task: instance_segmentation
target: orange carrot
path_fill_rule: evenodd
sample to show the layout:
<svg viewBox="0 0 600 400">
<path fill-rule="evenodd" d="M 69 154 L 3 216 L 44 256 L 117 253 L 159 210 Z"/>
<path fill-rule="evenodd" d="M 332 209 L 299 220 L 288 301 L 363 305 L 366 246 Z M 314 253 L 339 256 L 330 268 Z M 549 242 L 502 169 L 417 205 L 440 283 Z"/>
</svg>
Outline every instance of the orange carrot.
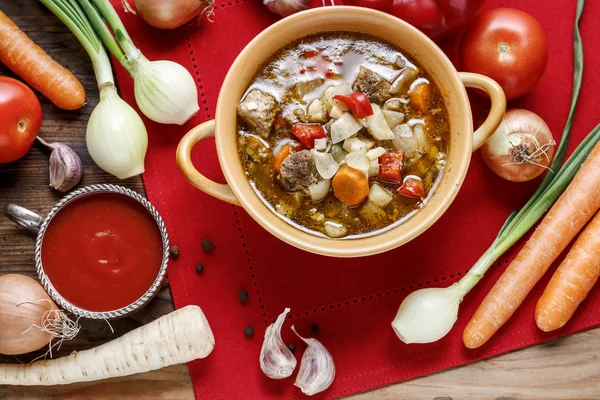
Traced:
<svg viewBox="0 0 600 400">
<path fill-rule="evenodd" d="M 463 341 L 467 348 L 475 348 L 484 344 L 512 315 L 530 291 L 560 254 L 577 234 L 600 208 L 600 147 L 600 142 L 594 148 L 569 185 L 544 218 L 531 237 L 488 294 L 479 307 L 463 332 Z"/>
<path fill-rule="evenodd" d="M 413 90 L 410 95 L 410 100 L 412 105 L 418 110 L 424 113 L 427 112 L 432 100 L 430 84 L 418 84 Z"/>
<path fill-rule="evenodd" d="M 538 301 L 535 313 L 536 324 L 542 330 L 546 332 L 558 329 L 565 325 L 573 315 L 579 305 L 585 298 L 600 276 L 600 213 L 597 214 L 580 235 L 565 259 L 560 265 L 552 277 L 543 294 Z"/>
<path fill-rule="evenodd" d="M 273 167 L 274 171 L 278 174 L 280 170 L 281 165 L 286 158 L 291 154 L 292 148 L 291 144 L 288 143 L 282 147 L 278 153 L 274 155 L 272 163 L 273 163 Z"/>
<path fill-rule="evenodd" d="M 73 74 L 55 61 L 28 37 L 25 33 L 20 30 L 16 24 L 0 11 L 0 61 L 22 78 L 31 86 L 38 90 L 60 108 L 68 110 L 75 110 L 81 108 L 85 101 L 85 91 L 82 85 Z"/>
<path fill-rule="evenodd" d="M 368 180 L 364 172 L 346 165 L 342 165 L 338 170 L 332 181 L 333 194 L 341 201 L 346 204 L 351 206 L 360 204 L 365 199 L 369 193 L 369 185 Z"/>
</svg>

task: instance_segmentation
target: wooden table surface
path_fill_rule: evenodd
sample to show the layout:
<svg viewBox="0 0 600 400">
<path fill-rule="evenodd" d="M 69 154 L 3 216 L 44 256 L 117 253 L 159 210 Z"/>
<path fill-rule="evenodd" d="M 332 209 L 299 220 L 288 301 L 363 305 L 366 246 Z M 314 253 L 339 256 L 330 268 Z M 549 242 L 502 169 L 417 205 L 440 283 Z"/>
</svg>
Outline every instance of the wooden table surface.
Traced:
<svg viewBox="0 0 600 400">
<path fill-rule="evenodd" d="M 389 399 L 570 399 L 600 399 L 600 329 L 596 329 L 448 371 L 352 396 L 352 400 Z M 61 111 L 40 95 L 44 119 L 40 135 L 48 141 L 60 141 L 73 147 L 83 159 L 85 174 L 80 186 L 98 183 L 117 183 L 143 193 L 143 184 L 140 177 L 122 181 L 113 178 L 94 165 L 85 148 L 85 131 L 88 118 L 98 99 L 93 72 L 87 55 L 76 39 L 54 16 L 35 0 L 0 0 L 0 10 L 12 18 L 34 41 L 40 45 L 59 62 L 74 72 L 86 88 L 88 104 L 78 112 Z M 126 378 L 60 387 L 9 387 L 0 385 L 0 399 L 193 399 L 194 395 L 187 367 L 183 365 Z M 43 215 L 63 196 L 48 186 L 48 151 L 36 144 L 26 156 L 16 163 L 0 166 L 0 209 L 8 203 L 17 203 Z M 169 291 L 166 287 L 150 305 L 134 317 L 113 322 L 114 336 L 104 322 L 85 322 L 77 339 L 64 344 L 57 356 L 64 356 L 75 350 L 89 348 L 116 337 L 173 309 Z M 33 253 L 34 249 L 34 236 L 17 228 L 5 218 L 0 218 L 0 274 L 19 273 L 35 276 Z M 27 362 L 41 353 L 16 357 L 0 357 L 0 362 Z M 0 65 L 0 75 L 14 76 L 6 68 Z"/>
</svg>

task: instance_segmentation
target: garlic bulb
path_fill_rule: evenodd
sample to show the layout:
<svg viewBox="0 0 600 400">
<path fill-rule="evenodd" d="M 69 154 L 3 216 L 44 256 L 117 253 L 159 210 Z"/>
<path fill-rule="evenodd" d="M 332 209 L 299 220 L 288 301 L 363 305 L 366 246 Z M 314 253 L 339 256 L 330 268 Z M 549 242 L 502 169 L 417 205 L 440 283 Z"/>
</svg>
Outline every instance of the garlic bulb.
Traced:
<svg viewBox="0 0 600 400">
<path fill-rule="evenodd" d="M 328 350 L 317 339 L 311 338 L 305 338 L 299 335 L 293 325 L 291 329 L 298 337 L 308 345 L 302 357 L 298 374 L 294 385 L 300 388 L 304 394 L 311 396 L 321 392 L 329 388 L 333 382 L 336 372 L 334 362 L 332 357 Z"/>
<path fill-rule="evenodd" d="M 130 71 L 134 80 L 134 91 L 136 102 L 142 113 L 155 122 L 166 124 L 175 124 L 182 125 L 197 113 L 199 109 L 197 87 L 193 78 L 186 68 L 179 64 L 168 60 L 150 61 L 137 50 L 129 61 L 131 65 Z"/>
<path fill-rule="evenodd" d="M 459 306 L 468 290 L 467 286 L 470 284 L 471 276 L 467 275 L 462 279 L 469 278 L 465 281 L 462 280 L 446 288 L 426 288 L 415 291 L 406 297 L 401 304 L 396 316 L 392 322 L 392 326 L 398 338 L 406 344 L 417 343 L 429 343 L 434 342 L 442 338 L 451 330 L 458 318 Z"/>
<path fill-rule="evenodd" d="M 75 151 L 70 147 L 64 144 L 56 142 L 54 143 L 48 143 L 38 136 L 38 141 L 52 150 L 49 163 L 50 186 L 59 191 L 65 192 L 72 188 L 79 183 L 83 175 L 83 168 L 81 159 Z"/>
<path fill-rule="evenodd" d="M 276 14 L 280 15 L 284 17 L 288 16 L 300 11 L 306 10 L 309 6 L 310 0 L 263 0 L 263 4 L 272 12 Z"/>
<path fill-rule="evenodd" d="M 261 369 L 267 377 L 274 379 L 281 379 L 289 377 L 293 372 L 296 366 L 297 362 L 291 350 L 286 346 L 281 337 L 281 328 L 285 321 L 286 316 L 291 309 L 285 308 L 284 312 L 280 314 L 274 324 L 269 325 L 265 332 L 264 339 L 260 354 L 260 365 Z"/>
<path fill-rule="evenodd" d="M 100 101 L 91 114 L 87 127 L 86 140 L 89 154 L 97 165 L 105 171 L 121 179 L 125 179 L 140 174 L 144 172 L 144 160 L 148 144 L 148 139 L 146 129 L 142 120 L 132 107 L 120 98 L 114 86 L 110 83 L 102 86 L 100 93 Z"/>
</svg>

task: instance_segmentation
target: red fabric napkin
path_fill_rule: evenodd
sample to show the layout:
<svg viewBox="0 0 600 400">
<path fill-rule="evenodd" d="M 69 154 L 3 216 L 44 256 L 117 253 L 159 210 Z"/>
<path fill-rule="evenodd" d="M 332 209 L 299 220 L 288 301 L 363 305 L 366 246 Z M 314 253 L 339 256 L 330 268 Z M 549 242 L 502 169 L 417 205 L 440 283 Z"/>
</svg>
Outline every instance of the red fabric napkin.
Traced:
<svg viewBox="0 0 600 400">
<path fill-rule="evenodd" d="M 313 255 L 288 246 L 259 227 L 242 209 L 214 199 L 195 189 L 179 174 L 175 162 L 175 150 L 182 135 L 198 123 L 214 117 L 218 91 L 230 64 L 245 44 L 277 18 L 256 0 L 218 0 L 214 20 L 172 31 L 156 31 L 131 14 L 119 13 L 135 42 L 150 59 L 172 59 L 186 66 L 198 82 L 201 110 L 185 127 L 159 125 L 146 120 L 150 141 L 144 178 L 148 196 L 164 217 L 173 243 L 181 248 L 181 256 L 169 266 L 169 278 L 176 307 L 199 304 L 206 313 L 216 336 L 216 348 L 208 358 L 189 364 L 197 398 L 222 399 L 246 398 L 269 399 L 304 398 L 291 379 L 270 380 L 262 374 L 257 363 L 264 329 L 287 306 L 293 310 L 283 329 L 285 341 L 297 344 L 296 357 L 300 359 L 304 347 L 289 331 L 293 323 L 302 335 L 317 337 L 332 352 L 338 372 L 332 387 L 316 398 L 332 398 L 372 389 L 503 353 L 600 324 L 600 296 L 595 289 L 566 328 L 550 335 L 541 333 L 534 325 L 533 310 L 550 274 L 538 285 L 512 319 L 480 350 L 467 350 L 460 339 L 465 323 L 516 252 L 512 251 L 495 265 L 461 305 L 459 320 L 447 338 L 429 345 L 405 345 L 396 338 L 390 324 L 402 299 L 413 290 L 423 287 L 447 286 L 463 275 L 489 246 L 509 212 L 525 203 L 538 183 L 516 184 L 501 180 L 486 167 L 478 154 L 474 154 L 467 178 L 453 205 L 431 229 L 409 244 L 381 255 L 356 259 L 336 259 Z M 527 10 L 545 27 L 551 57 L 543 78 L 528 96 L 508 106 L 531 109 L 544 118 L 558 140 L 566 119 L 571 93 L 573 69 L 572 43 L 575 1 L 509 0 L 488 0 L 487 8 L 506 6 Z M 596 97 L 600 90 L 600 53 L 594 50 L 600 43 L 600 30 L 593 28 L 600 15 L 600 2 L 588 0 L 581 27 L 585 50 L 585 74 L 569 152 L 598 122 Z M 194 150 L 195 165 L 210 177 L 223 181 L 212 140 L 205 140 Z M 131 78 L 118 66 L 117 75 L 124 100 L 134 105 Z M 456 60 L 457 36 L 441 44 L 451 57 Z M 217 246 L 212 252 L 202 251 L 201 241 L 207 237 Z M 485 111 L 488 102 L 474 95 L 473 108 Z M 248 339 L 243 335 L 246 325 L 255 328 L 255 337 Z M 249 293 L 249 300 L 243 304 L 237 299 L 240 289 Z M 197 263 L 205 264 L 203 276 L 194 271 Z M 311 325 L 319 326 L 317 334 L 311 333 Z M 112 0 L 119 11 L 120 0 Z"/>
</svg>

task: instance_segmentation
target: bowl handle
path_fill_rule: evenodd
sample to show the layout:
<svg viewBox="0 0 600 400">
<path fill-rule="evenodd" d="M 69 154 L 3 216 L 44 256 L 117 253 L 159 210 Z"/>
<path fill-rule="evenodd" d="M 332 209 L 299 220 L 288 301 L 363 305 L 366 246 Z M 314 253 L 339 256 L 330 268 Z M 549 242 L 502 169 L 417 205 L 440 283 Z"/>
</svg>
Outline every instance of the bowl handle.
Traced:
<svg viewBox="0 0 600 400">
<path fill-rule="evenodd" d="M 215 131 L 215 120 L 210 120 L 199 125 L 192 129 L 183 137 L 178 146 L 176 154 L 176 159 L 179 170 L 188 181 L 194 186 L 209 195 L 232 204 L 240 206 L 239 202 L 227 184 L 219 184 L 209 179 L 200 173 L 194 166 L 191 160 L 191 152 L 193 148 L 199 141 L 208 137 L 214 137 Z"/>
<path fill-rule="evenodd" d="M 491 100 L 491 109 L 485 121 L 474 133 L 473 146 L 472 150 L 473 152 L 480 148 L 485 142 L 495 131 L 500 124 L 506 109 L 506 100 L 504 92 L 498 83 L 492 79 L 486 76 L 480 74 L 464 72 L 459 72 L 459 75 L 465 87 L 477 88 L 485 91 Z"/>
</svg>

